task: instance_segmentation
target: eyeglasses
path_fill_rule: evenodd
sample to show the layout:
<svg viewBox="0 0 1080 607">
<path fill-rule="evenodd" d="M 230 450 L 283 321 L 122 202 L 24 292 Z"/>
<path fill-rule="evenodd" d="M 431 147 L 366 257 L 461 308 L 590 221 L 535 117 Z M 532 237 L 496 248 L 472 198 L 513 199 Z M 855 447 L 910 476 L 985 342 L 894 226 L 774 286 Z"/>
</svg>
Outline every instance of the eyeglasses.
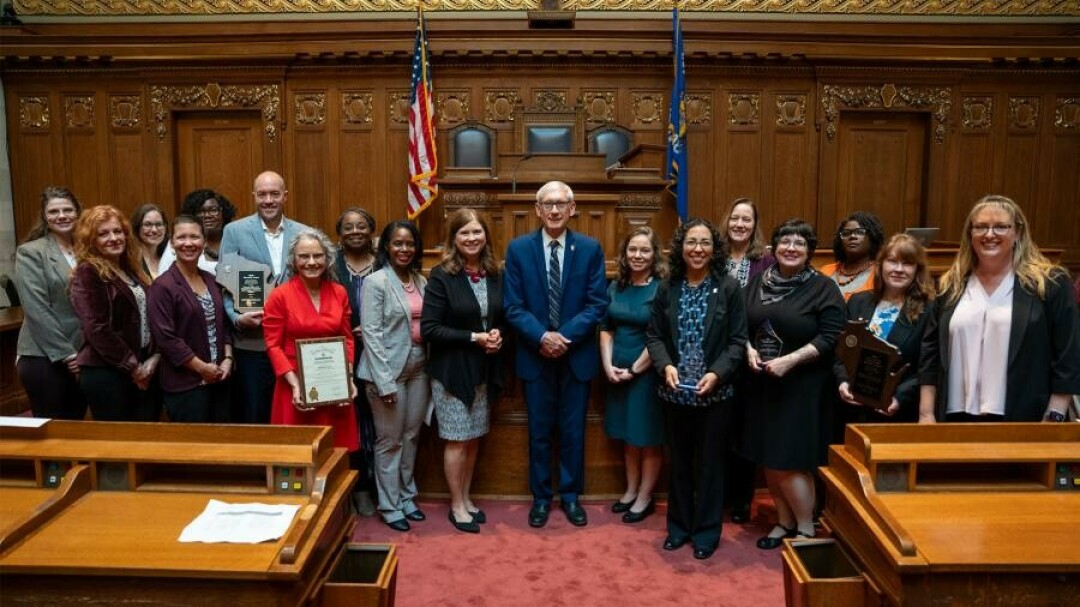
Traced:
<svg viewBox="0 0 1080 607">
<path fill-rule="evenodd" d="M 165 226 L 165 224 L 161 222 L 145 222 L 140 225 L 141 228 L 150 229 L 163 229 Z"/>
<path fill-rule="evenodd" d="M 1009 233 L 1014 227 L 1012 224 L 997 224 L 992 226 L 984 225 L 973 225 L 971 228 L 971 235 L 978 237 L 984 236 L 990 232 L 997 236 L 1003 236 Z"/>
<path fill-rule="evenodd" d="M 196 211 L 196 215 L 217 215 L 221 213 L 220 207 L 204 207 Z"/>
<path fill-rule="evenodd" d="M 853 229 L 845 229 L 839 231 L 839 236 L 844 239 L 852 238 L 853 236 L 858 237 L 863 237 L 868 234 L 868 230 L 864 228 L 857 228 Z"/>
<path fill-rule="evenodd" d="M 808 243 L 804 240 L 782 239 L 777 242 L 777 248 L 784 247 L 782 248 L 795 249 L 800 250 L 808 248 Z"/>
<path fill-rule="evenodd" d="M 556 209 L 561 211 L 567 209 L 571 201 L 563 201 L 553 201 L 537 202 L 538 206 L 542 207 L 546 211 L 550 211 Z"/>
<path fill-rule="evenodd" d="M 692 250 L 700 247 L 701 249 L 706 250 L 711 250 L 713 247 L 713 242 L 708 240 L 688 240 L 683 243 L 684 249 Z"/>
</svg>

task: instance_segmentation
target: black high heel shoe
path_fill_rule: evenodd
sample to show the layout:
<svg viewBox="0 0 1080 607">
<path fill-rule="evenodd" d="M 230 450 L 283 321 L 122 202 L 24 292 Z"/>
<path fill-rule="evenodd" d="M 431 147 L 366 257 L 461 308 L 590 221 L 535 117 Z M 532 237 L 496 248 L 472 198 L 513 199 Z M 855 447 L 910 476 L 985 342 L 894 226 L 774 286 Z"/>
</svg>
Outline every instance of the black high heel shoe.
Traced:
<svg viewBox="0 0 1080 607">
<path fill-rule="evenodd" d="M 772 550 L 781 546 L 784 538 L 793 538 L 797 536 L 798 532 L 797 528 L 788 528 L 778 524 L 773 529 L 779 528 L 784 531 L 784 535 L 773 537 L 767 535 L 758 539 L 756 544 L 759 549 L 766 550 Z"/>
<path fill-rule="evenodd" d="M 632 506 L 635 500 L 633 499 L 629 502 L 622 502 L 621 499 L 617 499 L 612 505 L 610 509 L 612 513 L 620 514 L 628 512 Z"/>
<path fill-rule="evenodd" d="M 624 523 L 635 524 L 643 521 L 655 512 L 655 501 L 651 498 L 646 507 L 640 512 L 636 512 L 629 510 L 623 514 L 622 520 Z"/>
</svg>

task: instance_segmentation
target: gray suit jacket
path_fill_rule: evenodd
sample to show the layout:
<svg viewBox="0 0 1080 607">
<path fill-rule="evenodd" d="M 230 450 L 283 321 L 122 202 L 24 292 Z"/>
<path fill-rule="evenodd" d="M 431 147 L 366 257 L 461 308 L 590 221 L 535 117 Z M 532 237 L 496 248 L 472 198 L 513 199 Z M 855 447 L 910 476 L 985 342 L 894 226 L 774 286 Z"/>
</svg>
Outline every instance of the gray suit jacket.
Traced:
<svg viewBox="0 0 1080 607">
<path fill-rule="evenodd" d="M 361 323 L 364 346 L 357 374 L 360 379 L 374 383 L 381 397 L 396 392 L 396 381 L 404 369 L 412 343 L 410 328 L 411 316 L 407 298 L 401 283 L 390 267 L 385 267 L 368 276 L 364 281 L 361 299 Z M 423 296 L 427 281 L 421 274 L 413 272 L 413 279 Z"/>
<path fill-rule="evenodd" d="M 266 243 L 261 220 L 257 213 L 229 223 L 225 226 L 219 252 L 220 256 L 235 253 L 246 259 L 273 267 L 269 248 Z M 241 349 L 262 351 L 266 349 L 261 327 L 254 330 L 243 330 L 235 329 L 235 324 L 239 314 L 234 308 L 233 294 L 224 291 L 224 309 L 234 329 L 234 347 Z M 284 230 L 281 263 L 282 271 L 280 275 L 274 277 L 275 286 L 283 283 L 292 275 L 288 255 L 289 245 L 299 232 L 309 227 L 283 216 L 282 225 Z"/>
<path fill-rule="evenodd" d="M 80 322 L 72 307 L 68 292 L 68 284 L 72 270 L 55 240 L 50 235 L 20 245 L 16 252 L 14 280 L 24 313 L 24 320 L 17 343 L 17 356 L 46 356 L 54 363 L 76 354 L 82 343 L 82 335 Z"/>
</svg>

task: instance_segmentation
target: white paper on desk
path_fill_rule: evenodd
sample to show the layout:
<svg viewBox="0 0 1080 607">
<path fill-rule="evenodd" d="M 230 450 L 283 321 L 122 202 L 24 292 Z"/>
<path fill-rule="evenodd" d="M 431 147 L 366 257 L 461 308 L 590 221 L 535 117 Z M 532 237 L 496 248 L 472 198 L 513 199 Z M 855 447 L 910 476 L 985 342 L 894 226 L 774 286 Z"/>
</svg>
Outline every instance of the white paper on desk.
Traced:
<svg viewBox="0 0 1080 607">
<path fill-rule="evenodd" d="M 0 416 L 0 427 L 11 427 L 34 428 L 42 427 L 52 419 L 48 418 L 42 418 L 19 416 Z"/>
<path fill-rule="evenodd" d="M 233 504 L 211 499 L 203 512 L 184 528 L 178 540 L 182 542 L 228 543 L 259 543 L 278 539 L 284 535 L 300 507 L 299 505 L 275 505 L 256 503 Z"/>
</svg>

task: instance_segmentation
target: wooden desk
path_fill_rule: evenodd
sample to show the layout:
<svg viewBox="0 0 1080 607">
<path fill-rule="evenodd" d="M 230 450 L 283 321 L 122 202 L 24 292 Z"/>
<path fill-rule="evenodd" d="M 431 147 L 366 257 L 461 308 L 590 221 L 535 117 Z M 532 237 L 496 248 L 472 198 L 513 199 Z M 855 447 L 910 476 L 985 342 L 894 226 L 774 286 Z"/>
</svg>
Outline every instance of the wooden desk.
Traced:
<svg viewBox="0 0 1080 607">
<path fill-rule="evenodd" d="M 867 604 L 910 605 L 1080 605 L 1080 545 L 1074 532 L 1080 525 L 1080 424 L 940 424 L 936 425 L 854 425 L 847 428 L 844 444 L 831 446 L 828 465 L 821 469 L 827 494 L 823 521 L 871 583 Z"/>
<path fill-rule="evenodd" d="M 18 337 L 24 318 L 22 307 L 13 307 L 9 308 L 0 308 L 0 415 L 17 415 L 29 409 L 29 403 L 26 395 L 18 379 L 15 364 Z"/>
<path fill-rule="evenodd" d="M 322 583 L 333 569 L 354 523 L 347 502 L 356 473 L 348 469 L 345 450 L 333 447 L 329 428 L 307 427 L 110 423 L 52 421 L 39 429 L 0 428 L 0 605 L 117 604 L 134 602 L 147 605 L 302 605 L 316 600 Z M 277 541 L 254 544 L 178 543 L 181 530 L 202 512 L 210 498 L 235 503 L 293 504 L 302 506 L 287 533 Z M 66 470 L 57 480 L 56 470 Z"/>
</svg>

